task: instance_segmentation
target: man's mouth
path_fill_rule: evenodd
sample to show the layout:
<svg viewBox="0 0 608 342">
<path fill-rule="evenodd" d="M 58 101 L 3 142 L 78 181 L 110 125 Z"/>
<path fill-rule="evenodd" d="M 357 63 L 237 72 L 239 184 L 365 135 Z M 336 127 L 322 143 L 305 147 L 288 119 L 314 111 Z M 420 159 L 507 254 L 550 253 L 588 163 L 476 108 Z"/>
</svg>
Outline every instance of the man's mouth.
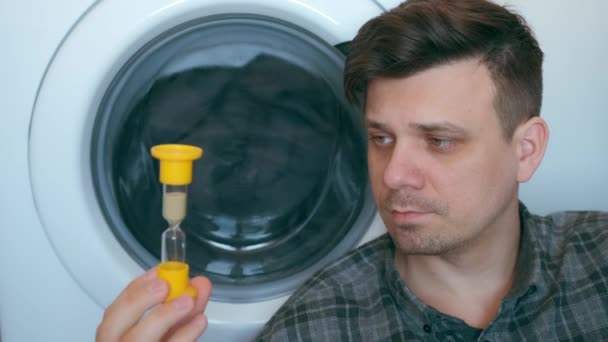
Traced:
<svg viewBox="0 0 608 342">
<path fill-rule="evenodd" d="M 408 209 L 403 210 L 399 209 L 393 209 L 390 211 L 392 219 L 395 223 L 400 224 L 404 224 L 411 223 L 420 220 L 431 213 L 428 212 Z"/>
</svg>

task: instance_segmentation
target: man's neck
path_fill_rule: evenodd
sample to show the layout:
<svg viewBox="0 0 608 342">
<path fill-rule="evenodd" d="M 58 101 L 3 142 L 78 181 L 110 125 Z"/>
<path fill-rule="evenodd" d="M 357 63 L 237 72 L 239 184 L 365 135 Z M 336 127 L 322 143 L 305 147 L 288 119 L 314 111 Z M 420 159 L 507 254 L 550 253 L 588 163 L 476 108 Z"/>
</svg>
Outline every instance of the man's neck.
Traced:
<svg viewBox="0 0 608 342">
<path fill-rule="evenodd" d="M 520 231 L 519 213 L 516 201 L 514 208 L 508 208 L 504 215 L 504 219 L 497 221 L 492 227 L 487 227 L 479 237 L 458 249 L 443 255 L 434 256 L 416 255 L 405 255 L 396 251 L 395 260 L 397 269 L 409 288 L 425 303 L 444 313 L 464 320 L 468 325 L 479 328 L 485 328 L 496 316 L 502 299 L 507 295 L 513 283 L 519 247 Z"/>
</svg>

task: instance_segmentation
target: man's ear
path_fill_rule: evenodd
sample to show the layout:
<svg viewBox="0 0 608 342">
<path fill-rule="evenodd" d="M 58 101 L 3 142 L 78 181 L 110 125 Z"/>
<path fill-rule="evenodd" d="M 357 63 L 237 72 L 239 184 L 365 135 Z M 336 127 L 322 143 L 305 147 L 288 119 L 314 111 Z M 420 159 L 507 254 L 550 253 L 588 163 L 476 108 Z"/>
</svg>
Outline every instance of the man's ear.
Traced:
<svg viewBox="0 0 608 342">
<path fill-rule="evenodd" d="M 542 118 L 535 116 L 530 119 L 519 126 L 514 133 L 513 142 L 515 145 L 519 163 L 518 168 L 517 180 L 521 183 L 526 182 L 532 177 L 542 160 L 548 143 L 549 135 L 549 130 L 547 124 Z"/>
</svg>

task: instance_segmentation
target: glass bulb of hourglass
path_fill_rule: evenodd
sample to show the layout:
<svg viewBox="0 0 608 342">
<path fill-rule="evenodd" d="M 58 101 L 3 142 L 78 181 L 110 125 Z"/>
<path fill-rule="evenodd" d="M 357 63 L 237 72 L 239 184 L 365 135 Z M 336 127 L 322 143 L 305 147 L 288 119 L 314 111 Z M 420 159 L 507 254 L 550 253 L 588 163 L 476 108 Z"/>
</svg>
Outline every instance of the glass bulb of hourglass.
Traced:
<svg viewBox="0 0 608 342">
<path fill-rule="evenodd" d="M 187 185 L 170 185 L 164 184 L 163 189 L 162 215 L 169 224 L 169 228 L 162 234 L 161 255 L 161 262 L 173 261 L 185 263 L 186 249 L 186 237 L 184 233 L 180 228 L 180 224 L 186 215 L 187 199 Z"/>
<path fill-rule="evenodd" d="M 179 225 L 175 225 L 170 227 L 162 234 L 161 257 L 161 262 L 168 262 L 168 261 L 185 263 L 186 247 L 186 237 L 183 231 L 180 229 Z"/>
</svg>

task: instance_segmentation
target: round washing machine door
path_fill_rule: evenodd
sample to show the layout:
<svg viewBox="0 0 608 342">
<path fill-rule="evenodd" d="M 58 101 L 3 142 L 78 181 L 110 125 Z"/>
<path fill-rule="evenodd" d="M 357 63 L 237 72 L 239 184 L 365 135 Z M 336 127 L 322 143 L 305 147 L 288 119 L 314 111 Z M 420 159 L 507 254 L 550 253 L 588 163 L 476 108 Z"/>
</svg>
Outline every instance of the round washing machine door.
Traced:
<svg viewBox="0 0 608 342">
<path fill-rule="evenodd" d="M 182 143 L 200 146 L 206 151 L 202 160 L 195 162 L 193 182 L 189 189 L 188 217 L 182 224 L 188 239 L 188 259 L 193 275 L 203 274 L 211 279 L 215 286 L 207 312 L 210 322 L 207 338 L 227 340 L 251 337 L 303 280 L 329 262 L 383 232 L 369 192 L 365 155 L 366 141 L 360 114 L 345 102 L 341 87 L 345 44 L 364 22 L 381 11 L 372 1 L 348 2 L 348 15 L 343 3 L 318 1 L 191 1 L 105 1 L 96 5 L 74 28 L 55 56 L 40 90 L 33 115 L 30 142 L 31 178 L 39 214 L 53 247 L 70 274 L 99 305 L 105 308 L 131 279 L 159 262 L 160 236 L 166 225 L 161 216 L 161 186 L 158 181 L 158 165 L 149 154 L 150 146 L 163 143 Z"/>
</svg>

